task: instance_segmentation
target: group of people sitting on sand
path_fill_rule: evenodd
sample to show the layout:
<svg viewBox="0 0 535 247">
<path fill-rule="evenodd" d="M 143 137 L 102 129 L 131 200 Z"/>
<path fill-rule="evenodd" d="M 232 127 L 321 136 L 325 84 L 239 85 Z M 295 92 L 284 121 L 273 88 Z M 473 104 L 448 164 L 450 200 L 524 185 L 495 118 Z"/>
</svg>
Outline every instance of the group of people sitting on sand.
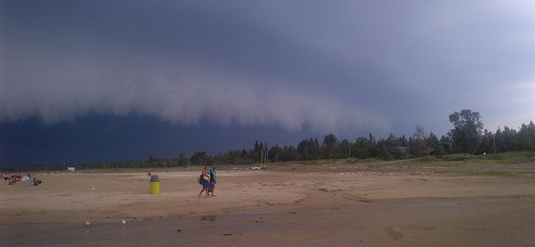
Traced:
<svg viewBox="0 0 535 247">
<path fill-rule="evenodd" d="M 4 175 L 5 184 L 13 185 L 14 184 L 18 181 L 19 181 L 23 180 L 23 176 L 19 173 L 14 173 L 10 174 L 6 173 Z M 30 173 L 29 175 L 28 173 L 28 177 L 31 177 Z"/>
<path fill-rule="evenodd" d="M 208 167 L 204 167 L 202 174 L 199 178 L 199 182 L 203 187 L 199 194 L 199 198 L 205 190 L 206 192 L 206 197 L 215 196 L 214 193 L 215 185 L 217 184 L 216 173 L 216 168 L 214 167 L 213 166 L 210 170 Z"/>
<path fill-rule="evenodd" d="M 28 173 L 26 177 L 25 175 L 24 178 L 20 173 L 18 174 L 14 174 L 16 173 L 11 174 L 5 173 L 4 176 L 5 184 L 13 185 L 18 181 L 31 181 L 31 185 L 34 186 L 36 186 L 42 183 L 41 180 L 39 180 L 35 177 L 34 176 L 32 180 L 32 175 Z"/>
</svg>

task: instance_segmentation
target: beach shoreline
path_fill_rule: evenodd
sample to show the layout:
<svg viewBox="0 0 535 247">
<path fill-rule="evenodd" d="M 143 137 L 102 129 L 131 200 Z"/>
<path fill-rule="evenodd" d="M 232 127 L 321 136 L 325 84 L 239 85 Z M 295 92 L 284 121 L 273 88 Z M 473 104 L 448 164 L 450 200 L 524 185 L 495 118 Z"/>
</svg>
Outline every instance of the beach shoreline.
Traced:
<svg viewBox="0 0 535 247">
<path fill-rule="evenodd" d="M 363 246 L 406 245 L 426 243 L 441 246 L 451 246 L 451 242 L 440 242 L 439 236 L 453 234 L 465 236 L 458 246 L 470 246 L 466 243 L 486 243 L 490 246 L 502 246 L 505 242 L 517 246 L 532 246 L 535 240 L 528 232 L 535 230 L 535 180 L 516 177 L 484 176 L 468 176 L 437 173 L 435 168 L 403 168 L 376 170 L 368 170 L 345 167 L 329 167 L 317 166 L 297 169 L 245 170 L 218 170 L 218 183 L 215 191 L 216 197 L 199 199 L 200 185 L 195 182 L 200 171 L 172 171 L 152 172 L 160 177 L 160 194 L 150 194 L 150 177 L 143 173 L 70 173 L 51 175 L 36 174 L 44 183 L 34 187 L 20 182 L 12 186 L 2 185 L 1 228 L 14 238 L 18 238 L 17 228 L 34 229 L 35 240 L 45 245 L 53 245 L 54 241 L 45 241 L 43 226 L 70 233 L 64 245 L 75 244 L 77 239 L 90 240 L 88 232 L 105 231 L 135 238 L 144 227 L 156 237 L 145 237 L 164 244 L 171 239 L 159 235 L 158 231 L 174 231 L 170 238 L 183 244 L 219 243 L 223 246 L 244 245 L 253 241 L 254 245 L 265 246 L 290 244 L 299 239 L 309 239 L 308 243 L 317 246 L 332 245 L 350 246 L 345 242 Z M 97 245 L 113 241 L 113 236 L 93 243 Z M 255 239 L 268 241 L 267 236 L 271 236 L 270 242 L 259 244 Z M 192 232 L 205 232 L 198 236 Z M 115 240 L 127 241 L 121 237 Z"/>
</svg>

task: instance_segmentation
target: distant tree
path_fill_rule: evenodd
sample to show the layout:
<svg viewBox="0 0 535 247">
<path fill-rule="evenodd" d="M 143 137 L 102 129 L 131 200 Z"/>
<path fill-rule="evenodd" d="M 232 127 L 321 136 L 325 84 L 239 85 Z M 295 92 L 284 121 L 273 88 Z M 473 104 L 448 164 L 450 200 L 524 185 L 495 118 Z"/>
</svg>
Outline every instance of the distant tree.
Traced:
<svg viewBox="0 0 535 247">
<path fill-rule="evenodd" d="M 278 162 L 282 152 L 282 148 L 281 148 L 277 145 L 273 146 L 272 146 L 268 152 L 268 158 L 270 162 Z"/>
<path fill-rule="evenodd" d="M 503 133 L 499 127 L 497 129 L 493 139 L 493 146 L 495 143 L 497 151 L 498 152 L 503 152 L 507 151 L 507 147 L 505 142 Z"/>
<path fill-rule="evenodd" d="M 430 132 L 430 133 L 427 137 L 426 141 L 426 145 L 430 147 L 436 147 L 439 143 L 440 142 L 437 136 L 432 132 Z"/>
<path fill-rule="evenodd" d="M 326 135 L 323 142 L 325 145 L 332 146 L 337 143 L 337 137 L 333 134 L 332 133 L 327 135 Z"/>
<path fill-rule="evenodd" d="M 375 147 L 375 143 L 372 139 L 368 139 L 365 137 L 358 137 L 355 142 L 355 156 L 353 157 L 356 157 L 360 159 L 365 159 L 373 157 L 375 157 L 377 153 L 377 148 Z M 371 138 L 371 133 L 370 136 Z"/>
<path fill-rule="evenodd" d="M 318 141 L 316 137 L 314 140 L 311 137 L 309 144 L 308 142 L 307 151 L 307 155 L 308 155 L 307 159 L 315 160 L 319 158 L 321 154 L 319 142 Z"/>
<path fill-rule="evenodd" d="M 473 112 L 469 109 L 465 109 L 460 112 L 455 112 L 449 116 L 449 120 L 454 126 L 448 134 L 450 138 L 453 142 L 458 151 L 465 153 L 469 153 L 474 154 L 477 152 L 481 139 L 481 135 L 483 127 L 483 123 L 481 121 L 479 112 Z"/>
<path fill-rule="evenodd" d="M 529 125 L 523 124 L 522 125 L 518 133 L 519 150 L 524 151 L 535 151 L 535 124 L 531 120 Z"/>
<path fill-rule="evenodd" d="M 375 145 L 376 141 L 374 137 L 373 137 L 371 133 L 369 133 L 369 141 L 373 144 Z"/>
<path fill-rule="evenodd" d="M 318 156 L 320 152 L 318 143 L 312 138 L 308 139 L 306 139 L 300 142 L 297 147 L 297 151 L 300 157 L 299 159 L 304 160 L 312 160 L 316 159 L 316 156 Z"/>
<path fill-rule="evenodd" d="M 441 142 L 437 143 L 432 153 L 434 155 L 440 157 L 446 154 L 445 150 L 442 144 L 440 143 Z"/>
<path fill-rule="evenodd" d="M 206 164 L 210 157 L 208 156 L 206 152 L 202 151 L 197 151 L 199 152 L 194 153 L 190 159 L 192 164 L 197 165 L 206 165 Z"/>
<path fill-rule="evenodd" d="M 512 151 L 516 150 L 517 145 L 516 138 L 515 138 L 517 133 L 515 132 L 517 131 L 506 126 L 504 126 L 503 135 L 504 140 L 506 144 L 507 148 L 508 151 Z"/>
<path fill-rule="evenodd" d="M 349 158 L 350 144 L 348 140 L 346 139 L 345 139 L 340 142 L 339 150 L 340 154 L 339 155 L 340 157 Z"/>
<path fill-rule="evenodd" d="M 188 164 L 188 159 L 185 152 L 184 152 L 179 155 L 178 165 L 181 166 L 187 166 Z"/>
<path fill-rule="evenodd" d="M 329 159 L 338 158 L 337 150 L 338 148 L 338 142 L 337 138 L 333 133 L 326 135 L 320 149 L 321 151 L 321 157 L 324 159 Z"/>
<path fill-rule="evenodd" d="M 399 142 L 401 146 L 406 147 L 407 147 L 408 143 L 408 141 L 406 137 L 404 136 L 406 135 L 402 135 L 402 137 L 399 137 Z"/>
<path fill-rule="evenodd" d="M 424 127 L 419 125 L 416 125 L 416 130 L 414 134 L 413 133 L 414 138 L 418 140 L 422 140 L 422 141 L 427 138 L 427 136 L 425 132 Z"/>
<path fill-rule="evenodd" d="M 440 139 L 440 142 L 447 154 L 449 153 L 449 154 L 453 153 L 452 147 L 452 143 L 450 139 L 444 135 L 442 135 Z"/>
<path fill-rule="evenodd" d="M 482 136 L 481 140 L 481 144 L 479 145 L 479 149 L 478 153 L 493 153 L 494 147 L 493 143 L 494 138 L 493 134 L 486 129 L 485 129 Z"/>
<path fill-rule="evenodd" d="M 426 143 L 425 141 L 427 137 L 423 126 L 417 125 L 416 124 L 416 129 L 413 135 L 412 142 L 411 144 L 410 142 L 410 149 L 412 154 L 418 157 L 421 156 L 423 152 L 426 148 Z M 410 138 L 409 141 L 411 140 Z"/>
<path fill-rule="evenodd" d="M 389 161 L 393 159 L 394 157 L 389 151 L 387 147 L 384 145 L 383 144 L 379 150 L 379 155 L 378 157 L 383 160 L 387 160 Z"/>
<path fill-rule="evenodd" d="M 385 141 L 385 143 L 388 149 L 391 150 L 394 148 L 401 146 L 401 144 L 400 139 L 396 137 L 393 133 L 390 133 L 388 138 Z"/>
<path fill-rule="evenodd" d="M 296 148 L 291 145 L 285 145 L 282 150 L 280 159 L 282 160 L 280 161 L 297 161 L 298 159 L 298 153 Z"/>
<path fill-rule="evenodd" d="M 297 149 L 298 153 L 301 155 L 307 154 L 306 153 L 306 151 L 309 141 L 306 139 L 302 141 L 298 144 Z"/>
</svg>

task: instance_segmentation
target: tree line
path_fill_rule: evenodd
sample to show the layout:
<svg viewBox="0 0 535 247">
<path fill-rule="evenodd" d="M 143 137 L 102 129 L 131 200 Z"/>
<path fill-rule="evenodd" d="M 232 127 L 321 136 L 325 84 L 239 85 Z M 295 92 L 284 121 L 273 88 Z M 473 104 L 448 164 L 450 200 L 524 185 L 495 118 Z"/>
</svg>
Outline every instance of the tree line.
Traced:
<svg viewBox="0 0 535 247">
<path fill-rule="evenodd" d="M 138 160 L 92 163 L 84 163 L 72 165 L 77 169 L 105 169 L 130 168 L 183 167 L 194 165 L 248 165 L 260 163 L 268 163 L 330 159 L 344 159 L 348 158 L 365 159 L 371 158 L 385 160 L 407 159 L 431 155 L 439 156 L 457 153 L 480 154 L 486 154 L 516 151 L 535 151 L 535 124 L 531 120 L 529 124 L 524 124 L 517 130 L 505 126 L 502 131 L 499 127 L 494 133 L 483 128 L 479 113 L 466 109 L 448 116 L 453 127 L 448 133 L 438 138 L 432 131 L 427 134 L 423 126 L 417 125 L 412 136 L 397 136 L 391 133 L 387 138 L 376 138 L 371 133 L 367 136 L 357 138 L 352 142 L 346 139 L 340 140 L 333 134 L 328 134 L 320 141 L 316 138 L 304 139 L 295 146 L 291 145 L 280 146 L 276 145 L 269 147 L 267 143 L 256 141 L 251 149 L 231 150 L 212 156 L 203 151 L 198 151 L 188 158 L 185 153 L 181 153 L 177 158 L 163 159 L 155 157 L 150 154 L 148 160 Z M 28 165 L 24 166 L 7 167 L 3 170 L 12 171 L 63 170 L 67 167 L 60 165 Z"/>
</svg>

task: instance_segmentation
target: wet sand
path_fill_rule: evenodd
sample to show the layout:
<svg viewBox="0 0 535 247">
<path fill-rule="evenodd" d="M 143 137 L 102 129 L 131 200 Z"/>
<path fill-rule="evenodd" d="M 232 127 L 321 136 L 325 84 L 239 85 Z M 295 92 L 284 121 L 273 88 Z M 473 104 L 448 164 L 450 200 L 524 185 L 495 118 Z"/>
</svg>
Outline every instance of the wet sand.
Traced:
<svg viewBox="0 0 535 247">
<path fill-rule="evenodd" d="M 160 176 L 160 194 L 151 195 L 149 177 L 141 173 L 75 174 L 37 175 L 44 183 L 36 188 L 21 181 L 14 186 L 1 186 L 0 242 L 12 245 L 36 245 L 139 246 L 149 244 L 165 246 L 209 244 L 216 246 L 286 246 L 290 245 L 325 246 L 535 246 L 535 180 L 518 177 L 484 177 L 443 174 L 431 169 L 414 169 L 366 170 L 348 167 L 339 168 L 327 167 L 299 167 L 298 169 L 242 170 L 219 171 L 215 197 L 199 198 L 200 185 L 196 184 L 196 178 L 200 172 L 175 171 L 154 173 Z"/>
</svg>

